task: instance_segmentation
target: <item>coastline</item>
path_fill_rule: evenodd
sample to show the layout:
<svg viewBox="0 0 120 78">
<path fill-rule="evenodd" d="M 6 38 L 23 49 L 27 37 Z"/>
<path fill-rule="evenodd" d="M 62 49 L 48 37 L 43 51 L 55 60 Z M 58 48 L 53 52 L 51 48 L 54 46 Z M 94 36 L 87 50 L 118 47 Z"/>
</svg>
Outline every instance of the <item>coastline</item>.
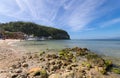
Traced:
<svg viewBox="0 0 120 78">
<path fill-rule="evenodd" d="M 9 39 L 11 40 L 0 40 L 0 57 L 4 57 L 0 59 L 0 78 L 10 78 L 15 77 L 13 78 L 19 77 L 19 76 L 23 78 L 27 78 L 27 77 L 29 73 L 29 77 L 32 78 L 32 76 L 34 76 L 32 72 L 31 74 L 31 71 L 36 73 L 39 72 L 41 73 L 42 72 L 41 69 L 45 71 L 43 75 L 44 77 L 40 77 L 43 78 L 61 78 L 59 77 L 68 78 L 66 77 L 75 78 L 71 76 L 76 73 L 81 74 L 84 74 L 80 76 L 84 77 L 83 76 L 90 78 L 91 77 L 96 78 L 96 77 L 113 78 L 119 78 L 120 76 L 119 74 L 115 74 L 111 72 L 106 73 L 109 75 L 104 75 L 100 73 L 99 72 L 101 68 L 97 67 L 97 70 L 94 66 L 91 68 L 89 68 L 81 64 L 84 63 L 85 63 L 86 66 L 86 58 L 82 57 L 83 56 L 77 57 L 81 60 L 77 62 L 70 62 L 66 60 L 59 59 L 59 52 L 55 52 L 47 50 L 45 51 L 38 52 L 32 53 L 34 52 L 27 53 L 23 51 L 22 51 L 18 48 L 16 48 L 13 44 L 17 42 L 20 42 L 20 40 L 15 40 Z M 75 51 L 83 48 L 73 48 Z M 79 72 L 74 70 L 77 69 L 81 72 L 79 73 Z M 80 71 L 85 70 L 83 73 Z M 72 50 L 73 49 L 70 49 L 71 50 L 70 53 L 70 55 Z M 75 53 L 73 52 L 72 52 L 73 55 Z M 47 70 L 46 67 L 49 67 Z M 71 66 L 73 66 L 72 68 L 71 70 Z M 78 76 L 80 75 L 78 75 L 76 74 L 76 76 Z M 58 63 L 55 62 L 59 61 L 58 62 Z M 63 68 L 61 67 L 62 65 L 63 67 Z M 47 76 L 48 74 L 49 76 L 49 77 Z M 65 67 L 64 65 L 65 62 Z M 80 77 L 75 77 L 78 78 Z M 69 48 L 68 50 L 69 52 Z M 76 56 L 75 58 L 77 58 Z M 60 64 L 60 68 L 59 66 Z M 61 77 L 60 75 L 61 73 Z M 37 78 L 36 76 L 35 78 Z M 24 76 L 26 77 L 23 77 Z"/>
</svg>

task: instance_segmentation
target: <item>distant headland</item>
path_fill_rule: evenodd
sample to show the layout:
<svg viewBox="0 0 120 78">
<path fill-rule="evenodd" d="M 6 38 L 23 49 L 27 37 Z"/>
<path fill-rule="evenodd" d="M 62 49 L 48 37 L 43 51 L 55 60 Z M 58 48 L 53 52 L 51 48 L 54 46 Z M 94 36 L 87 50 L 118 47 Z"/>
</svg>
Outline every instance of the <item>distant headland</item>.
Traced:
<svg viewBox="0 0 120 78">
<path fill-rule="evenodd" d="M 70 39 L 70 37 L 68 33 L 64 30 L 59 29 L 51 27 L 47 27 L 47 26 L 40 25 L 30 22 L 25 22 L 20 21 L 16 22 L 2 23 L 0 23 L 0 37 L 3 37 L 9 39 L 16 39 L 23 38 L 21 39 L 25 38 L 30 39 L 28 38 L 35 39 Z"/>
</svg>

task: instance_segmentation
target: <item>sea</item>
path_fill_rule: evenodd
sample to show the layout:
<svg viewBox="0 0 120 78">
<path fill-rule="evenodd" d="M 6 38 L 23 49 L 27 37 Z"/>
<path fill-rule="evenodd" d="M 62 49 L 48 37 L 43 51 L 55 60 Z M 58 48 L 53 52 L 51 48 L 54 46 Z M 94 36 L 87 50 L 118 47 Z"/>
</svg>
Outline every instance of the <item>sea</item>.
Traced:
<svg viewBox="0 0 120 78">
<path fill-rule="evenodd" d="M 107 58 L 111 59 L 116 62 L 120 64 L 120 39 L 73 39 L 69 40 L 53 40 L 37 41 L 22 41 L 17 45 L 23 47 L 28 51 L 33 52 L 38 52 L 48 49 L 60 50 L 66 48 L 71 48 L 75 47 L 88 48 L 89 50 L 98 54 L 106 57 Z"/>
</svg>

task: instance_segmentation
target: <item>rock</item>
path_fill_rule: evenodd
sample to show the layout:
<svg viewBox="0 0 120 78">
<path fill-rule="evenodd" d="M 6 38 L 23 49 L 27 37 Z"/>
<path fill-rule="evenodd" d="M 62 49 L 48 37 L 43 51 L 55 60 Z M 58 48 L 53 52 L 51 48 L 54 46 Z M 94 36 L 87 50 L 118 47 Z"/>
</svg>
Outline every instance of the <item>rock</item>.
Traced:
<svg viewBox="0 0 120 78">
<path fill-rule="evenodd" d="M 21 73 L 22 71 L 22 69 L 16 69 L 15 72 L 17 73 Z"/>
<path fill-rule="evenodd" d="M 42 69 L 38 67 L 35 68 L 33 68 L 28 71 L 29 76 L 30 75 L 34 75 L 34 73 L 40 71 Z"/>
<path fill-rule="evenodd" d="M 51 60 L 50 63 L 51 65 L 55 65 L 55 61 L 57 60 Z"/>
<path fill-rule="evenodd" d="M 11 78 L 15 78 L 19 75 L 16 73 L 12 73 L 11 76 Z"/>
<path fill-rule="evenodd" d="M 86 52 L 84 51 L 90 51 L 86 48 L 82 48 L 82 51 Z"/>
<path fill-rule="evenodd" d="M 40 61 L 45 61 L 45 59 L 44 58 L 40 58 Z"/>
<path fill-rule="evenodd" d="M 14 69 L 21 67 L 21 63 L 18 62 L 17 64 L 13 64 L 11 67 Z"/>
<path fill-rule="evenodd" d="M 72 71 L 70 72 L 63 73 L 61 78 L 74 78 L 74 72 Z"/>
<path fill-rule="evenodd" d="M 70 65 L 65 68 L 68 70 L 72 70 L 72 66 Z"/>
<path fill-rule="evenodd" d="M 112 68 L 112 70 L 111 71 L 117 74 L 120 74 L 120 68 Z"/>
<path fill-rule="evenodd" d="M 91 53 L 86 56 L 86 57 L 89 63 L 93 66 L 103 67 L 105 64 L 105 63 L 104 59 L 99 56 L 98 55 L 94 53 Z"/>
<path fill-rule="evenodd" d="M 60 64 L 61 66 L 62 62 L 61 60 L 57 60 L 56 63 L 56 64 Z"/>
<path fill-rule="evenodd" d="M 22 66 L 23 67 L 28 67 L 28 64 L 27 63 L 23 63 Z"/>
<path fill-rule="evenodd" d="M 55 73 L 55 74 L 50 75 L 48 78 L 61 78 L 60 74 Z"/>
<path fill-rule="evenodd" d="M 22 73 L 18 75 L 17 78 L 28 78 L 26 73 Z"/>
<path fill-rule="evenodd" d="M 91 67 L 92 67 L 90 63 L 86 62 L 84 62 L 83 61 L 82 66 L 87 68 L 89 71 Z"/>
<path fill-rule="evenodd" d="M 34 54 L 33 57 L 34 58 L 39 58 L 39 55 L 38 54 Z"/>
<path fill-rule="evenodd" d="M 26 61 L 27 60 L 23 59 L 22 58 L 21 63 L 25 63 Z"/>
<path fill-rule="evenodd" d="M 39 56 L 40 55 L 41 56 L 46 53 L 45 52 L 46 51 L 40 52 Z"/>
<path fill-rule="evenodd" d="M 72 54 L 71 52 L 67 54 L 67 58 L 70 59 L 72 59 L 74 57 L 73 52 Z"/>
<path fill-rule="evenodd" d="M 28 74 L 30 77 L 39 76 L 39 78 L 47 78 L 48 76 L 48 75 L 45 69 L 38 67 L 34 68 L 33 68 L 28 71 Z"/>
<path fill-rule="evenodd" d="M 65 61 L 62 61 L 63 66 L 66 66 L 70 64 L 70 62 L 63 60 Z"/>
<path fill-rule="evenodd" d="M 72 63 L 71 66 L 73 67 L 77 67 L 78 66 L 77 63 Z"/>
<path fill-rule="evenodd" d="M 32 56 L 30 55 L 28 55 L 28 59 L 32 59 Z"/>
<path fill-rule="evenodd" d="M 48 54 L 47 53 L 46 58 L 50 58 L 55 59 L 59 57 L 55 54 Z"/>
<path fill-rule="evenodd" d="M 57 65 L 51 65 L 50 70 L 51 71 L 57 71 L 55 70 L 59 69 L 61 68 Z"/>
<path fill-rule="evenodd" d="M 98 69 L 101 74 L 106 74 L 107 72 L 105 68 L 101 67 L 98 68 Z"/>
<path fill-rule="evenodd" d="M 14 63 L 11 67 L 11 69 L 15 69 L 16 67 L 16 65 Z"/>
</svg>

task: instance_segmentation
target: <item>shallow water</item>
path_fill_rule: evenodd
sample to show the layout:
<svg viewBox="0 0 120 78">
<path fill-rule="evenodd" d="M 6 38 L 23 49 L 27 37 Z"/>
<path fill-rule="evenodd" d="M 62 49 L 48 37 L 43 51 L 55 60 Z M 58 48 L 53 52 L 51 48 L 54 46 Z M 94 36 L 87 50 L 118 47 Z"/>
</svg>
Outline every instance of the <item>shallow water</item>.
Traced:
<svg viewBox="0 0 120 78">
<path fill-rule="evenodd" d="M 120 57 L 120 40 L 102 40 L 98 39 L 100 40 L 56 40 L 40 41 L 23 41 L 18 44 L 18 46 L 24 47 L 29 51 L 34 52 L 38 52 L 42 50 L 49 49 L 55 49 L 59 50 L 65 48 L 76 47 L 74 46 L 83 47 L 81 48 L 85 47 L 91 50 L 92 51 L 102 55 L 108 56 L 114 58 L 118 58 L 119 61 Z"/>
</svg>

